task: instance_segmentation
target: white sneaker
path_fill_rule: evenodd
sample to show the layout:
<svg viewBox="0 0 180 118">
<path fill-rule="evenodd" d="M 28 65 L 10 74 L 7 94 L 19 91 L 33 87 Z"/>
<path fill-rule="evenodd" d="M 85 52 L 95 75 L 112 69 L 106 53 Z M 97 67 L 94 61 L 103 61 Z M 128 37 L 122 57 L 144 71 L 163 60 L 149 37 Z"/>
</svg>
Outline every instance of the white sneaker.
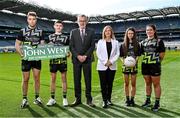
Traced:
<svg viewBox="0 0 180 118">
<path fill-rule="evenodd" d="M 56 103 L 55 99 L 52 98 L 51 97 L 46 105 L 48 106 L 52 106 L 56 104 Z"/>
<path fill-rule="evenodd" d="M 64 107 L 68 106 L 68 103 L 67 98 L 63 98 L 63 105 Z"/>
<path fill-rule="evenodd" d="M 29 106 L 29 104 L 27 99 L 23 99 L 22 101 L 21 108 L 25 108 L 25 107 Z"/>
<path fill-rule="evenodd" d="M 37 105 L 43 104 L 42 103 L 42 101 L 40 97 L 38 97 L 38 99 L 37 97 L 33 103 Z"/>
</svg>

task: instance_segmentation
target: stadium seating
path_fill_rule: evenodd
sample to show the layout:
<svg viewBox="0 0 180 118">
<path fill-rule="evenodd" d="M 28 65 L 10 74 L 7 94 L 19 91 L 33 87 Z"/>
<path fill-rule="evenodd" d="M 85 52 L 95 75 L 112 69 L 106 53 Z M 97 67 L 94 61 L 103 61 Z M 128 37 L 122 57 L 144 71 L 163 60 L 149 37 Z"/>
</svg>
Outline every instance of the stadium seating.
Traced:
<svg viewBox="0 0 180 118">
<path fill-rule="evenodd" d="M 172 16 L 170 17 L 166 16 L 168 17 L 159 18 L 131 20 L 129 21 L 114 22 L 108 23 L 91 23 L 87 26 L 95 30 L 96 36 L 95 35 L 96 40 L 100 39 L 103 28 L 107 25 L 111 25 L 115 33 L 116 37 L 116 39 L 122 42 L 123 40 L 125 30 L 129 27 L 134 27 L 137 31 L 137 36 L 139 40 L 143 40 L 146 36 L 145 32 L 145 28 L 147 24 L 155 24 L 157 27 L 159 38 L 160 38 L 166 41 L 178 41 L 180 38 L 180 30 L 179 32 L 180 26 L 180 17 L 178 16 Z M 17 38 L 18 33 L 21 28 L 26 26 L 26 18 L 27 17 L 14 14 L 0 12 L 0 39 L 4 40 L 1 42 L 0 46 L 6 46 L 4 45 L 15 44 L 13 43 L 9 43 L 8 40 L 12 40 L 10 42 L 11 42 Z M 54 21 L 53 21 L 38 19 L 38 27 L 44 30 L 45 32 L 45 39 L 47 39 L 49 34 L 53 33 L 53 25 Z M 77 28 L 77 24 L 75 23 L 64 23 L 64 28 L 63 32 L 68 35 L 72 29 Z M 5 38 L 8 42 L 4 41 Z"/>
<path fill-rule="evenodd" d="M 10 40 L 6 41 L 4 40 L 0 40 L 0 47 L 1 47 L 5 46 L 3 47 L 8 46 L 14 46 L 15 44 L 15 40 Z"/>
</svg>

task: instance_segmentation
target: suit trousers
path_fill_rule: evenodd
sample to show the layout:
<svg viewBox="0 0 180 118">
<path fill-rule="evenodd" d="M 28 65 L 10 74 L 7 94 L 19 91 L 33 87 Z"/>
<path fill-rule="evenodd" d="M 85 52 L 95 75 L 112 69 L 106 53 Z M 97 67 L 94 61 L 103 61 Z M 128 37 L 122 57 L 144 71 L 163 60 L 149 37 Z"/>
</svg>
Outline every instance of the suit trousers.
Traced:
<svg viewBox="0 0 180 118">
<path fill-rule="evenodd" d="M 86 88 L 85 93 L 87 100 L 87 102 L 91 102 L 92 101 L 91 90 L 91 62 L 89 63 L 74 63 L 73 66 L 74 82 L 75 92 L 75 96 L 77 100 L 77 101 L 81 101 L 81 81 L 82 69 L 83 71 L 85 82 L 85 86 Z"/>
<path fill-rule="evenodd" d="M 111 97 L 113 84 L 115 74 L 116 70 L 110 70 L 108 67 L 108 69 L 104 71 L 99 71 L 101 70 L 98 71 L 100 80 L 101 91 L 102 95 L 103 101 L 107 101 L 107 100 L 111 101 Z"/>
</svg>

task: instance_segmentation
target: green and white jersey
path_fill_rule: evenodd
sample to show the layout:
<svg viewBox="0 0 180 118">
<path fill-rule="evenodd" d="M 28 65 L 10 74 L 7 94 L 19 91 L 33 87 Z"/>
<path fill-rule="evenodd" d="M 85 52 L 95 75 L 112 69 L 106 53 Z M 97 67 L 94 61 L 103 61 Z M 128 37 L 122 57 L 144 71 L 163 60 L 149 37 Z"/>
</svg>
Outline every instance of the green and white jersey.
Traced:
<svg viewBox="0 0 180 118">
<path fill-rule="evenodd" d="M 141 42 L 141 52 L 143 56 L 143 60 L 142 63 L 147 64 L 155 64 L 160 63 L 160 56 L 159 56 L 161 52 L 165 52 L 165 48 L 164 44 L 162 40 L 153 38 L 154 39 L 146 39 Z"/>
</svg>

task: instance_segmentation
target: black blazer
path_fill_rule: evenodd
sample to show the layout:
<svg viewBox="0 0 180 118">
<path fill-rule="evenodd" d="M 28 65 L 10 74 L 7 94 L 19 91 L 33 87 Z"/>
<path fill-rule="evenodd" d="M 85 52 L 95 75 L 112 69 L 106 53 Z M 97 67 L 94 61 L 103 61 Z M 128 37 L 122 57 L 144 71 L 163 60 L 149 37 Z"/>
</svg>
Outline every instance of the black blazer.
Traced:
<svg viewBox="0 0 180 118">
<path fill-rule="evenodd" d="M 95 46 L 95 41 L 94 36 L 95 34 L 93 30 L 88 28 L 85 29 L 85 35 L 83 43 L 80 35 L 80 31 L 78 27 L 77 29 L 73 29 L 70 34 L 70 50 L 72 54 L 72 59 L 73 63 L 80 63 L 80 62 L 77 58 L 78 55 L 86 55 L 87 57 L 86 61 L 83 63 L 88 63 L 92 62 L 94 55 L 93 57 L 93 53 Z"/>
</svg>

